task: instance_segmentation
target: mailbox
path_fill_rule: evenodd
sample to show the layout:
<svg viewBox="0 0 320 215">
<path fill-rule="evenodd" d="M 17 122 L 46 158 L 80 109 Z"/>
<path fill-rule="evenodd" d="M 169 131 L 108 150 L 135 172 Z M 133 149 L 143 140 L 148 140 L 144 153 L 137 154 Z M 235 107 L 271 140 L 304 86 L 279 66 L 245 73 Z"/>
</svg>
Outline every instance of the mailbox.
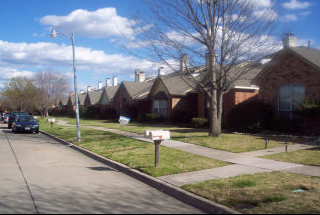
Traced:
<svg viewBox="0 0 320 215">
<path fill-rule="evenodd" d="M 170 132 L 168 131 L 160 130 L 148 131 L 149 130 L 145 131 L 145 137 L 146 137 L 154 141 L 155 145 L 155 166 L 156 168 L 159 164 L 160 150 L 160 145 L 163 140 L 167 140 L 170 139 Z"/>
<path fill-rule="evenodd" d="M 55 123 L 55 119 L 53 118 L 47 120 L 49 121 L 47 122 L 51 123 L 51 129 L 53 132 L 53 123 Z"/>
<path fill-rule="evenodd" d="M 161 140 L 159 141 L 166 140 L 170 139 L 170 133 L 169 131 L 161 130 L 157 130 L 153 131 L 146 131 L 145 136 L 149 138 L 154 141 L 157 140 Z"/>
<path fill-rule="evenodd" d="M 53 119 L 48 119 L 49 124 L 50 123 L 54 123 L 55 121 L 55 119 L 51 118 Z"/>
</svg>

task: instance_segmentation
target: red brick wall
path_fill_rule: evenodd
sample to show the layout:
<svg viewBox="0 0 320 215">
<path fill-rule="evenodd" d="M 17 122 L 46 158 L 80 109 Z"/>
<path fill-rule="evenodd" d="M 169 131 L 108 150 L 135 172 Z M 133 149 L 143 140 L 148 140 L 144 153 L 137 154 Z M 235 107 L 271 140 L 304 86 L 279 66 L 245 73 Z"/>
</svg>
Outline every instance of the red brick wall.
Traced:
<svg viewBox="0 0 320 215">
<path fill-rule="evenodd" d="M 131 103 L 131 99 L 127 92 L 123 86 L 124 85 L 121 85 L 118 90 L 117 95 L 116 93 L 115 106 L 114 104 L 116 111 L 117 109 L 118 114 L 128 114 L 128 108 Z"/>
<path fill-rule="evenodd" d="M 240 103 L 246 101 L 250 99 L 255 99 L 257 95 L 259 92 L 258 90 L 250 89 L 231 89 L 229 92 L 224 95 L 223 100 L 223 117 L 226 117 L 231 108 Z"/>
<path fill-rule="evenodd" d="M 197 117 L 201 118 L 205 118 L 206 116 L 206 103 L 205 96 L 202 94 L 198 94 L 198 115 Z"/>
<path fill-rule="evenodd" d="M 193 118 L 198 116 L 198 94 L 189 94 L 185 97 L 175 97 L 171 98 L 171 101 L 169 105 L 171 105 L 171 107 L 169 111 L 169 115 L 167 116 L 169 120 L 172 120 L 172 117 L 177 117 L 173 115 L 185 114 L 189 114 L 187 115 Z"/>
</svg>

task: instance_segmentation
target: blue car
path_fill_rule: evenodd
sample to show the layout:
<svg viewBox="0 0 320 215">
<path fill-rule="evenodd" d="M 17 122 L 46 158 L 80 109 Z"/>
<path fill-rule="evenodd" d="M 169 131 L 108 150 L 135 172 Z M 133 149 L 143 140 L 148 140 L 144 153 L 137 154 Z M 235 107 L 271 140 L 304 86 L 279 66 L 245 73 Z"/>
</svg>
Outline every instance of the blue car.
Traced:
<svg viewBox="0 0 320 215">
<path fill-rule="evenodd" d="M 35 118 L 33 116 L 27 115 L 18 115 L 15 119 L 15 120 L 12 124 L 12 132 L 16 133 L 17 132 L 24 132 L 35 133 L 39 133 L 39 125 Z"/>
</svg>

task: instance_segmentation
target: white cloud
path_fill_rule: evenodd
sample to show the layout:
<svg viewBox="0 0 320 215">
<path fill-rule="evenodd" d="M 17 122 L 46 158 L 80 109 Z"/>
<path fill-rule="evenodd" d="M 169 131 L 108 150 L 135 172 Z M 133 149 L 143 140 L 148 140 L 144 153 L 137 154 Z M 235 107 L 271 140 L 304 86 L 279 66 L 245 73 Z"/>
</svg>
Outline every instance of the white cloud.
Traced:
<svg viewBox="0 0 320 215">
<path fill-rule="evenodd" d="M 272 6 L 272 4 L 271 0 L 246 0 L 244 1 L 250 2 L 253 7 L 256 8 L 267 8 Z"/>
<path fill-rule="evenodd" d="M 294 14 L 287 14 L 287 15 L 280 17 L 279 21 L 280 20 L 282 22 L 297 21 L 298 19 L 298 17 Z"/>
<path fill-rule="evenodd" d="M 63 16 L 49 15 L 44 17 L 40 19 L 40 23 L 47 26 L 56 27 L 63 32 L 68 32 L 72 31 L 76 34 L 92 38 L 103 38 L 111 36 L 124 36 L 131 37 L 134 33 L 131 26 L 135 24 L 135 21 L 117 15 L 117 12 L 115 8 L 104 8 L 94 11 L 90 11 L 79 9 L 74 11 L 67 16 Z"/>
<path fill-rule="evenodd" d="M 305 16 L 307 16 L 311 14 L 311 12 L 309 11 L 304 11 L 306 12 L 301 12 L 300 15 L 304 17 Z"/>
<path fill-rule="evenodd" d="M 18 69 L 6 67 L 0 67 L 0 76 L 1 76 L 0 80 L 9 80 L 14 77 L 23 77 L 32 78 L 32 77 L 34 73 L 30 71 L 19 71 Z"/>
<path fill-rule="evenodd" d="M 263 18 L 265 20 L 276 20 L 278 16 L 278 15 L 274 10 L 268 9 L 263 9 L 259 10 L 253 11 L 253 15 L 258 18 Z"/>
<path fill-rule="evenodd" d="M 0 65 L 2 66 L 0 75 L 7 74 L 9 70 L 13 75 L 24 74 L 29 75 L 32 73 L 27 71 L 31 68 L 40 70 L 55 69 L 68 71 L 72 70 L 72 46 L 60 45 L 52 43 L 13 43 L 0 40 Z M 93 50 L 89 48 L 81 47 L 76 47 L 76 65 L 77 71 L 88 71 L 89 74 L 131 74 L 137 67 L 147 71 L 154 68 L 154 64 L 148 61 L 143 60 L 139 60 L 133 57 L 127 56 L 120 54 L 113 54 L 109 55 L 100 50 Z M 20 74 L 19 71 L 25 71 Z"/>
<path fill-rule="evenodd" d="M 304 9 L 309 7 L 312 5 L 308 2 L 300 2 L 297 0 L 292 0 L 289 2 L 287 2 L 283 4 L 283 8 L 284 7 L 288 9 Z"/>
</svg>

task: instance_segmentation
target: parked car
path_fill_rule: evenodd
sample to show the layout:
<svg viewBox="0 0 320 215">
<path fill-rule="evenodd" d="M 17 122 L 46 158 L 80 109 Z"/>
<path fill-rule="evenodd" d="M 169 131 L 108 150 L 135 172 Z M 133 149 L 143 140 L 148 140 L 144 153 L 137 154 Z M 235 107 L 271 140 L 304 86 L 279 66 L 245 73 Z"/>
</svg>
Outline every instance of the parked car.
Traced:
<svg viewBox="0 0 320 215">
<path fill-rule="evenodd" d="M 28 115 L 28 113 L 26 112 L 21 112 L 15 111 L 11 113 L 10 112 L 10 117 L 8 123 L 8 127 L 9 129 L 12 128 L 12 124 L 15 120 L 17 116 L 22 115 Z"/>
<path fill-rule="evenodd" d="M 16 133 L 17 132 L 26 132 L 35 133 L 39 133 L 39 125 L 37 121 L 33 116 L 27 115 L 17 115 L 17 116 L 12 124 L 12 132 Z"/>
<path fill-rule="evenodd" d="M 10 115 L 11 114 L 6 114 L 4 117 L 4 123 L 8 123 Z"/>
</svg>

